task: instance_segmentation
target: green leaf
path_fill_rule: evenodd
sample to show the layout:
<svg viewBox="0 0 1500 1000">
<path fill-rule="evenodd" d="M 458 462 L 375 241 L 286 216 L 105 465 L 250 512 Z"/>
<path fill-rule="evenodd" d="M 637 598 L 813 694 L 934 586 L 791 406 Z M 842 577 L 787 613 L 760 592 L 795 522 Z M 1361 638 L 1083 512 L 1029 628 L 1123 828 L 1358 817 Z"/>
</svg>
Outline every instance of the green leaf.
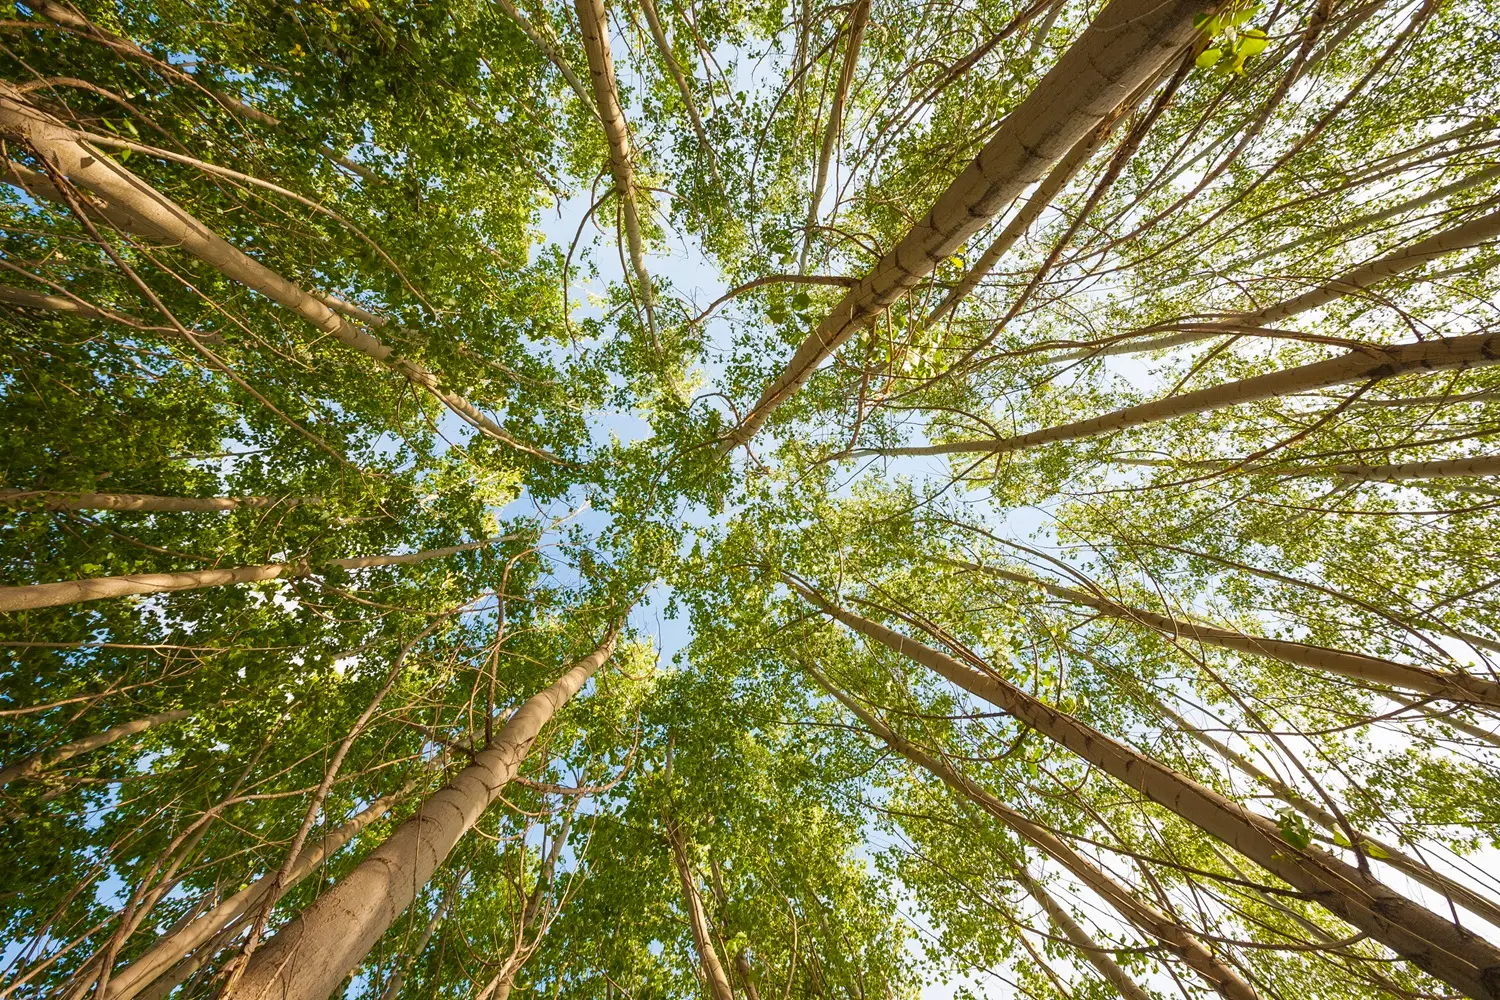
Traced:
<svg viewBox="0 0 1500 1000">
<path fill-rule="evenodd" d="M 1208 49 L 1203 52 L 1196 58 L 1195 63 L 1199 68 L 1208 68 L 1213 66 L 1219 62 L 1223 57 L 1225 53 L 1219 49 Z"/>
</svg>

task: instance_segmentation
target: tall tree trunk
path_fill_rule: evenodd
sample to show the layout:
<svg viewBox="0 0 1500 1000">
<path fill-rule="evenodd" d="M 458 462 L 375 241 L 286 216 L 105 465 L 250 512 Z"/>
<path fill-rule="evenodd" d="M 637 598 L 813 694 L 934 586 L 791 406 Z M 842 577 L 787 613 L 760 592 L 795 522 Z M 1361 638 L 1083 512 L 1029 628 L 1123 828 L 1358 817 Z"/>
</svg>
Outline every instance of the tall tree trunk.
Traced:
<svg viewBox="0 0 1500 1000">
<path fill-rule="evenodd" d="M 1148 993 L 1116 963 L 1107 950 L 1100 947 L 1092 937 L 1044 887 L 1026 871 L 1023 863 L 1017 862 L 1015 866 L 1015 877 L 1020 884 L 1043 908 L 1052 924 L 1059 929 L 1067 940 L 1082 952 L 1085 958 L 1125 1000 L 1154 1000 Z"/>
<path fill-rule="evenodd" d="M 1003 454 L 1045 444 L 1085 439 L 1175 418 L 1357 381 L 1379 380 L 1410 373 L 1466 369 L 1500 363 L 1500 333 L 1483 333 L 1460 337 L 1440 338 L 1414 343 L 1354 350 L 1335 358 L 1226 383 L 1116 410 L 1096 417 L 1005 438 L 961 441 L 925 446 L 858 450 L 850 455 L 917 456 L 978 453 Z"/>
<path fill-rule="evenodd" d="M 831 103 L 829 115 L 822 138 L 810 198 L 810 203 L 798 268 L 799 274 L 807 270 L 807 259 L 820 212 L 821 201 L 825 190 L 830 166 L 842 132 L 845 105 L 859 59 L 863 38 L 869 22 L 871 4 L 870 0 L 856 0 L 849 17 L 844 58 Z"/>
<path fill-rule="evenodd" d="M 1314 803 L 1231 747 L 1191 724 L 1153 693 L 1145 692 L 1162 715 L 1172 721 L 1193 739 L 1230 763 L 1244 774 L 1258 782 L 1299 813 L 1336 836 L 1345 836 L 1350 827 L 1327 809 Z M 1500 904 L 1435 871 L 1428 865 L 1406 854 L 1394 845 L 1358 830 L 1353 830 L 1355 842 L 1362 848 L 1371 847 L 1375 856 L 1413 879 L 1500 928 Z"/>
<path fill-rule="evenodd" d="M 458 887 L 458 879 L 443 895 L 414 947 L 407 952 L 404 948 L 405 958 L 381 991 L 380 1000 L 397 1000 L 400 996 L 410 964 L 422 955 L 446 912 Z"/>
<path fill-rule="evenodd" d="M 4 488 L 0 490 L 0 504 L 20 506 L 36 502 L 44 509 L 51 511 L 103 510 L 167 512 L 205 512 L 301 506 L 322 506 L 323 499 L 306 497 L 213 497 L 201 498 L 161 496 L 140 494 L 94 493 Z"/>
<path fill-rule="evenodd" d="M 557 457 L 519 441 L 461 396 L 443 388 L 439 375 L 401 356 L 366 330 L 346 320 L 321 300 L 225 241 L 207 226 L 110 157 L 91 148 L 70 129 L 32 105 L 11 84 L 0 82 L 0 134 L 23 142 L 62 175 L 103 198 L 106 202 L 162 234 L 164 241 L 177 246 L 226 275 L 298 314 L 315 328 L 406 378 L 413 385 L 430 393 L 481 432 L 512 447 L 547 461 L 560 462 Z"/>
<path fill-rule="evenodd" d="M 949 257 L 1098 125 L 1136 90 L 1182 52 L 1197 33 L 1192 22 L 1203 6 L 1189 0 L 1113 0 L 1025 99 L 966 170 L 946 190 L 923 218 L 846 294 L 803 343 L 745 418 L 721 442 L 726 451 L 750 440 L 777 405 L 796 392 L 825 358 L 932 272 L 938 262 Z"/>
<path fill-rule="evenodd" d="M 992 672 L 983 673 L 895 631 L 843 609 L 789 576 L 784 581 L 821 609 L 850 628 L 931 669 L 958 686 L 983 699 L 1216 838 L 1313 899 L 1336 916 L 1369 935 L 1435 977 L 1478 1000 L 1500 1000 L 1500 948 L 1391 890 L 1372 876 L 1320 850 L 1297 847 L 1281 837 L 1277 824 L 1029 695 Z"/>
<path fill-rule="evenodd" d="M 1115 619 L 1144 625 L 1165 635 L 1182 638 L 1212 646 L 1272 658 L 1314 670 L 1332 673 L 1366 683 L 1392 686 L 1466 704 L 1500 708 L 1500 684 L 1454 671 L 1441 671 L 1327 647 L 1240 633 L 1121 604 L 1098 593 L 1092 593 L 1052 583 L 1023 573 L 944 558 L 945 563 L 1014 582 L 1036 586 L 1054 596 L 1088 608 Z"/>
<path fill-rule="evenodd" d="M 685 72 L 673 52 L 654 0 L 640 0 L 640 5 L 654 43 L 676 85 L 696 136 L 701 146 L 708 165 L 716 183 L 721 183 L 717 165 L 717 157 L 705 128 Z"/>
<path fill-rule="evenodd" d="M 262 582 L 283 578 L 309 577 L 320 568 L 355 569 L 417 563 L 479 548 L 512 537 L 502 537 L 408 554 L 334 559 L 314 567 L 306 563 L 280 563 L 224 569 L 129 575 L 0 588 L 0 612 L 5 612 L 57 606 L 123 596 L 172 592 L 243 583 Z"/>
<path fill-rule="evenodd" d="M 159 713 L 114 726 L 94 735 L 47 750 L 39 752 L 0 769 L 0 787 L 11 781 L 34 776 L 46 768 L 112 743 L 120 739 L 143 732 L 156 726 L 189 717 L 195 714 L 194 710 L 174 710 Z"/>
<path fill-rule="evenodd" d="M 558 70 L 586 108 L 592 113 L 597 114 L 592 97 L 566 59 L 551 28 L 544 22 L 533 24 L 516 8 L 512 0 L 496 0 L 498 5 L 537 46 Z"/>
<path fill-rule="evenodd" d="M 1378 283 L 1456 251 L 1476 246 L 1500 234 L 1500 212 L 1492 212 L 1454 228 L 1437 233 L 1353 269 L 1293 298 L 1235 317 L 1236 325 L 1249 329 L 1267 327 L 1345 296 L 1358 293 Z M 1049 364 L 1095 357 L 1155 351 L 1222 336 L 1228 331 L 1219 329 L 1205 330 L 1198 329 L 1158 336 L 1142 341 L 1122 338 L 1100 344 L 1098 348 L 1081 348 L 1048 358 Z"/>
<path fill-rule="evenodd" d="M 597 111 L 606 135 L 611 173 L 621 205 L 628 254 L 636 279 L 653 339 L 655 332 L 653 285 L 645 265 L 637 189 L 634 171 L 634 156 L 628 128 L 619 99 L 609 38 L 609 25 L 604 0 L 575 0 Z"/>
<path fill-rule="evenodd" d="M 211 946 L 212 942 L 233 927 L 237 935 L 248 925 L 244 918 L 258 909 L 275 886 L 276 872 L 271 872 L 191 921 L 166 933 L 143 954 L 111 976 L 105 995 L 106 1000 L 130 1000 L 179 963 L 206 948 L 215 955 L 223 945 Z M 320 839 L 314 846 L 300 853 L 295 866 L 280 888 L 281 896 L 322 866 L 326 860 L 350 842 L 367 826 L 381 817 L 410 792 L 415 783 L 409 783 L 398 791 L 375 800 L 353 817 Z"/>
<path fill-rule="evenodd" d="M 682 888 L 683 902 L 688 918 L 701 969 L 712 1000 L 735 1000 L 728 978 L 715 946 L 692 865 L 687 837 L 680 824 L 668 816 L 664 819 L 673 860 Z"/>
<path fill-rule="evenodd" d="M 516 774 L 542 728 L 613 654 L 619 630 L 612 627 L 598 648 L 564 672 L 556 682 L 525 702 L 488 746 L 444 788 L 426 798 L 420 810 L 387 838 L 368 858 L 305 909 L 254 953 L 238 983 L 223 1000 L 259 1000 L 270 995 L 282 1000 L 325 1000 L 360 962 L 433 875 L 460 839 L 478 820 Z"/>
<path fill-rule="evenodd" d="M 1259 1000 L 1255 990 L 1217 957 L 1190 931 L 1101 870 L 1054 833 L 1016 811 L 940 757 L 930 754 L 901 736 L 822 675 L 811 663 L 803 664 L 813 677 L 888 746 L 948 785 L 1055 860 L 1117 910 L 1129 922 L 1161 942 L 1227 1000 Z"/>
</svg>

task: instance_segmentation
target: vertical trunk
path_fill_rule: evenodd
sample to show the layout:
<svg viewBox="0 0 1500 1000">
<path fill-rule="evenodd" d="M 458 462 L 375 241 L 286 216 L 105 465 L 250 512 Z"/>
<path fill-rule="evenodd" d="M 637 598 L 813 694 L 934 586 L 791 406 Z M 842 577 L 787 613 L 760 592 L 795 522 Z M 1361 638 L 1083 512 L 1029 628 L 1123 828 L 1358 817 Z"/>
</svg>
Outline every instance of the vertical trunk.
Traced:
<svg viewBox="0 0 1500 1000">
<path fill-rule="evenodd" d="M 825 678 L 814 666 L 806 664 L 806 668 L 825 688 L 891 748 L 985 810 L 1017 834 L 1053 858 L 1087 886 L 1107 901 L 1131 924 L 1160 941 L 1227 1000 L 1259 1000 L 1254 989 L 1214 955 L 1185 927 L 1112 878 L 1043 825 L 1033 822 L 950 765 L 946 760 L 928 753 L 903 738 Z"/>
<path fill-rule="evenodd" d="M 789 576 L 785 581 L 832 617 L 894 651 L 928 667 L 951 682 L 988 702 L 1229 846 L 1433 976 L 1474 998 L 1500 1000 L 1500 948 L 1395 892 L 1366 873 L 1321 850 L 1296 847 L 1282 838 L 1276 824 L 1031 696 L 994 673 L 978 671 L 912 639 L 833 604 Z"/>
<path fill-rule="evenodd" d="M 796 392 L 825 358 L 933 271 L 938 262 L 955 253 L 994 216 L 1044 173 L 1189 44 L 1196 32 L 1192 22 L 1203 6 L 1189 0 L 1113 0 L 1006 121 L 980 154 L 937 200 L 925 217 L 852 288 L 803 343 L 745 418 L 721 441 L 725 451 L 749 441 L 777 405 Z"/>
<path fill-rule="evenodd" d="M 270 995 L 282 1000 L 326 1000 L 348 973 L 355 969 L 390 925 L 407 908 L 461 838 L 476 823 L 518 771 L 541 730 L 613 653 L 618 631 L 612 628 L 598 648 L 566 671 L 556 682 L 524 703 L 486 749 L 445 787 L 427 798 L 418 813 L 390 835 L 369 857 L 259 948 L 245 967 L 244 975 L 224 1000 L 257 1000 Z"/>
<path fill-rule="evenodd" d="M 751 967 L 745 950 L 741 950 L 736 954 L 735 965 L 742 987 L 748 1000 L 760 1000 L 760 996 L 755 982 L 754 973 Z"/>
<path fill-rule="evenodd" d="M 574 0 L 590 72 L 590 79 L 598 113 L 606 134 L 612 178 L 621 204 L 628 254 L 640 291 L 654 339 L 654 317 L 653 288 L 645 263 L 631 140 L 619 99 L 609 38 L 609 23 L 603 0 Z"/>
<path fill-rule="evenodd" d="M 1024 864 L 1017 862 L 1015 870 L 1016 878 L 1023 888 L 1040 904 L 1050 920 L 1076 948 L 1080 950 L 1086 959 L 1125 1000 L 1154 1000 L 1151 996 L 1115 962 L 1107 950 L 1100 947 L 1088 933 L 1046 889 L 1026 872 Z"/>
<path fill-rule="evenodd" d="M 715 152 L 706 131 L 685 73 L 672 50 L 657 9 L 654 0 L 640 0 L 640 5 L 644 14 L 653 40 L 676 85 L 684 104 L 685 109 L 716 183 L 720 183 Z"/>
<path fill-rule="evenodd" d="M 734 1000 L 734 995 L 716 949 L 698 888 L 697 878 L 692 868 L 688 842 L 681 825 L 666 817 L 667 834 L 673 859 L 682 887 L 683 899 L 702 972 L 712 1000 Z"/>
<path fill-rule="evenodd" d="M 193 920 L 161 937 L 146 952 L 111 976 L 105 996 L 109 1000 L 130 1000 L 178 963 L 206 949 L 215 954 L 221 946 L 210 946 L 214 938 L 237 925 L 236 934 L 245 927 L 241 919 L 265 903 L 275 881 L 274 873 L 262 878 Z M 410 784 L 396 792 L 377 799 L 349 820 L 326 835 L 312 849 L 303 851 L 279 891 L 283 894 L 319 868 L 371 823 L 378 819 L 410 791 Z"/>
<path fill-rule="evenodd" d="M 586 108 L 593 110 L 593 101 L 588 91 L 565 58 L 549 26 L 544 23 L 534 25 L 524 17 L 510 0 L 497 0 L 498 5 L 537 46 L 558 70 Z"/>
<path fill-rule="evenodd" d="M 365 330 L 349 322 L 316 297 L 222 239 L 207 226 L 111 158 L 93 150 L 71 130 L 33 106 L 11 85 L 0 81 L 0 134 L 24 143 L 62 175 L 103 198 L 108 204 L 161 234 L 163 241 L 177 246 L 230 278 L 295 312 L 315 328 L 388 368 L 438 399 L 486 435 L 536 457 L 556 462 L 558 458 L 517 440 L 464 398 L 443 388 L 439 375 L 403 357 Z"/>
<path fill-rule="evenodd" d="M 143 732 L 156 726 L 186 718 L 194 714 L 194 710 L 174 710 L 145 717 L 111 727 L 99 733 L 52 749 L 39 752 L 13 764 L 0 769 L 0 787 L 11 781 L 36 775 L 43 769 L 110 744 L 120 739 Z"/>
<path fill-rule="evenodd" d="M 865 450 L 854 454 L 903 455 L 907 456 L 986 453 L 1005 454 L 1045 444 L 1086 439 L 1174 418 L 1348 383 L 1384 379 L 1410 373 L 1466 369 L 1500 363 L 1500 333 L 1483 333 L 1460 337 L 1442 338 L 1384 347 L 1360 348 L 1335 358 L 1226 383 L 1116 410 L 1096 417 L 1005 438 L 973 440 L 925 446 Z"/>
<path fill-rule="evenodd" d="M 0 588 L 0 612 L 43 608 L 124 596 L 172 592 L 235 584 L 271 581 L 280 578 L 297 578 L 311 575 L 316 570 L 306 563 L 279 563 L 237 568 L 119 576 Z M 320 565 L 326 568 L 356 569 L 417 563 L 475 549 L 505 539 L 497 538 L 408 554 L 334 559 Z"/>
<path fill-rule="evenodd" d="M 991 576 L 1040 587 L 1047 593 L 1119 620 L 1143 625 L 1164 634 L 1234 651 L 1269 657 L 1291 664 L 1346 677 L 1365 683 L 1392 686 L 1466 704 L 1500 707 L 1500 684 L 1457 672 L 1437 670 L 1321 646 L 1244 634 L 1120 604 L 1101 595 L 1054 584 L 1022 573 L 957 561 L 943 560 Z"/>
<path fill-rule="evenodd" d="M 44 509 L 52 511 L 104 510 L 167 512 L 208 512 L 310 505 L 321 506 L 323 502 L 320 498 L 296 497 L 210 497 L 202 498 L 161 496 L 137 494 L 91 493 L 0 488 L 0 504 L 22 506 L 36 501 Z M 4 299 L 4 290 L 0 288 L 0 299 Z"/>
<path fill-rule="evenodd" d="M 799 262 L 798 273 L 806 273 L 807 258 L 819 216 L 820 205 L 826 186 L 830 165 L 842 131 L 844 111 L 853 76 L 857 66 L 863 39 L 869 21 L 871 0 L 856 0 L 850 15 L 844 57 L 821 143 L 810 199 L 809 210 Z"/>
</svg>

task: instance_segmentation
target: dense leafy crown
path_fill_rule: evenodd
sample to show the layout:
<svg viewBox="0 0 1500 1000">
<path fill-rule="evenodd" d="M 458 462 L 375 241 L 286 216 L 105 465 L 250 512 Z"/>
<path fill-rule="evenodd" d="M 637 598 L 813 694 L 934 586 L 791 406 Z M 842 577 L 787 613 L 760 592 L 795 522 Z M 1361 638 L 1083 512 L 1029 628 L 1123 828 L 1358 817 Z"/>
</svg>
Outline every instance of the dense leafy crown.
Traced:
<svg viewBox="0 0 1500 1000">
<path fill-rule="evenodd" d="M 1500 998 L 1500 276 L 1500 6 L 1464 0 L 727 0 L 333 0 L 314 2 L 24 0 L 0 24 L 0 998 L 453 998 L 909 1000 L 952 997 Z"/>
</svg>

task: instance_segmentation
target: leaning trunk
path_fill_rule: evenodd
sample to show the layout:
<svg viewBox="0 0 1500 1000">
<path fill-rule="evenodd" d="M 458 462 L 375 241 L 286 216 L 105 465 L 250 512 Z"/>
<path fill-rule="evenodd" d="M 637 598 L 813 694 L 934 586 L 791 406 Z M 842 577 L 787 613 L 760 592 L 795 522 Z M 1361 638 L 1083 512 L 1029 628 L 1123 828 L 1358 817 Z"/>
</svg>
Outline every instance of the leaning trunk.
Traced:
<svg viewBox="0 0 1500 1000">
<path fill-rule="evenodd" d="M 1500 948 L 1397 893 L 1368 874 L 1320 850 L 1297 847 L 1281 837 L 1277 824 L 1029 695 L 992 672 L 980 672 L 902 634 L 843 609 L 788 576 L 785 581 L 833 617 L 858 632 L 930 668 L 953 683 L 988 702 L 1216 838 L 1313 899 L 1341 919 L 1369 935 L 1425 971 L 1470 996 L 1484 1000 L 1500 1000 Z"/>
<path fill-rule="evenodd" d="M 698 888 L 697 879 L 692 868 L 686 836 L 680 825 L 668 819 L 667 824 L 668 836 L 674 863 L 681 883 L 684 903 L 703 975 L 707 983 L 712 1000 L 735 1000 L 727 976 L 716 949 Z"/>
<path fill-rule="evenodd" d="M 156 726 L 188 717 L 195 713 L 191 710 L 174 710 L 126 722 L 80 740 L 38 753 L 0 769 L 0 787 L 11 781 L 36 775 L 46 768 L 110 744 L 120 739 L 143 732 Z"/>
<path fill-rule="evenodd" d="M 447 786 L 427 798 L 418 813 L 390 835 L 371 855 L 258 949 L 246 965 L 244 973 L 224 1000 L 257 1000 L 270 995 L 282 1000 L 325 1000 L 360 962 L 394 921 L 404 912 L 461 838 L 475 824 L 515 776 L 541 730 L 613 653 L 618 631 L 612 628 L 599 647 L 564 673 L 555 683 L 525 702 L 487 748 Z"/>
</svg>

